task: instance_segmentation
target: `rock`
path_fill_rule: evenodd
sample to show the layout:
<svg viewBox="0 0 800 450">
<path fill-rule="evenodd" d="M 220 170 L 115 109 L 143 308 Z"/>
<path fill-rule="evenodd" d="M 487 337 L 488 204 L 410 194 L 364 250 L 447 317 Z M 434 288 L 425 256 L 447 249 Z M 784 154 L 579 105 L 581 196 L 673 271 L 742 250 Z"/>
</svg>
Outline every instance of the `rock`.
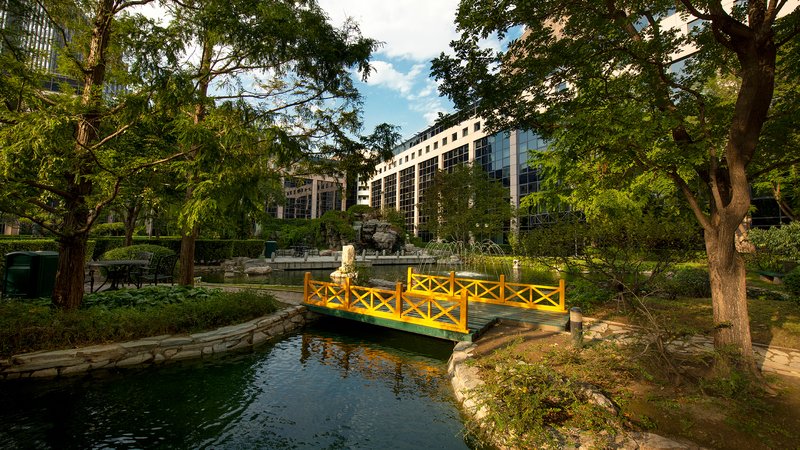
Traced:
<svg viewBox="0 0 800 450">
<path fill-rule="evenodd" d="M 245 268 L 244 273 L 250 275 L 265 275 L 270 274 L 272 270 L 271 267 L 267 266 L 254 266 L 256 267 L 251 267 Z"/>
<path fill-rule="evenodd" d="M 388 280 L 382 279 L 377 279 L 373 278 L 368 281 L 369 286 L 371 287 L 388 290 L 392 290 L 396 289 L 396 283 Z"/>
</svg>

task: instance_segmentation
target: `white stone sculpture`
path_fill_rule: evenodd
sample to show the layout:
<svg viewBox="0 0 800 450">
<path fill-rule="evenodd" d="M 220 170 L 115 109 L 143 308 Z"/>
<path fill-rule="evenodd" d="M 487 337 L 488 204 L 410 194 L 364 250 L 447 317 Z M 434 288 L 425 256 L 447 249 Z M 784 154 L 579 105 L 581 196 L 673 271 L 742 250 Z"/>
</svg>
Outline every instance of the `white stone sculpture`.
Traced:
<svg viewBox="0 0 800 450">
<path fill-rule="evenodd" d="M 342 261 L 340 267 L 330 275 L 332 280 L 339 283 L 343 283 L 347 278 L 357 278 L 357 274 L 355 270 L 355 247 L 352 245 L 345 245 L 342 249 Z"/>
</svg>

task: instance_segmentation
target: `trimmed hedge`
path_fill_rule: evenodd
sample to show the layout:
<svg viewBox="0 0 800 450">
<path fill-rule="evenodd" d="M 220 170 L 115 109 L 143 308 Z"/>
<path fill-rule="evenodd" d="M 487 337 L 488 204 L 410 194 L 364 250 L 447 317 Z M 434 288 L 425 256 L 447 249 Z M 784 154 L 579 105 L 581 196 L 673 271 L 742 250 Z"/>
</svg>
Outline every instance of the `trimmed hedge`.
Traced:
<svg viewBox="0 0 800 450">
<path fill-rule="evenodd" d="M 248 240 L 233 240 L 197 239 L 195 250 L 195 262 L 205 264 L 217 264 L 226 259 L 242 256 L 256 258 L 263 253 L 265 241 L 256 239 Z M 156 245 L 173 250 L 176 254 L 180 254 L 181 241 L 180 237 L 164 237 L 158 238 L 134 237 L 134 245 L 145 244 Z M 97 243 L 94 252 L 95 259 L 110 250 L 124 246 L 124 239 L 115 237 L 100 237 L 95 239 Z"/>
</svg>

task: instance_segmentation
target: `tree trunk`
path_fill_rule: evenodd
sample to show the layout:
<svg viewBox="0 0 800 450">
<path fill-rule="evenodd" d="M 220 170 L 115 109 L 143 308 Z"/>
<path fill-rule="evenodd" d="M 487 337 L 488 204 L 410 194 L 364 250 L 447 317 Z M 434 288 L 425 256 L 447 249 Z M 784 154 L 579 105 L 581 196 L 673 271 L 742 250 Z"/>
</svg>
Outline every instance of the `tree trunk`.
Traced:
<svg viewBox="0 0 800 450">
<path fill-rule="evenodd" d="M 193 286 L 194 278 L 194 261 L 196 240 L 199 234 L 199 227 L 195 226 L 188 234 L 183 234 L 181 241 L 181 250 L 179 258 L 179 285 L 188 286 Z"/>
<path fill-rule="evenodd" d="M 132 206 L 129 205 L 125 208 L 126 212 L 124 219 L 125 233 L 124 246 L 131 246 L 133 243 L 133 235 L 140 210 L 140 205 L 136 205 Z"/>
<path fill-rule="evenodd" d="M 73 236 L 59 238 L 59 258 L 52 300 L 54 306 L 63 309 L 77 309 L 80 305 L 84 292 L 84 284 L 86 253 L 87 233 Z"/>
<path fill-rule="evenodd" d="M 86 204 L 86 198 L 92 194 L 93 185 L 89 176 L 94 173 L 94 164 L 93 155 L 87 150 L 96 142 L 101 123 L 99 111 L 102 100 L 102 89 L 106 72 L 105 51 L 108 45 L 111 24 L 113 20 L 114 4 L 113 0 L 104 0 L 98 3 L 86 60 L 81 99 L 81 103 L 87 111 L 80 115 L 75 131 L 75 143 L 74 150 L 78 163 L 77 172 L 70 170 L 63 174 L 67 187 L 64 199 L 65 210 L 59 249 L 60 253 L 52 301 L 53 305 L 65 309 L 75 309 L 79 307 L 84 293 L 84 268 L 86 261 L 86 244 L 91 223 L 94 217 Z"/>
<path fill-rule="evenodd" d="M 713 316 L 714 322 L 714 344 L 717 349 L 728 349 L 736 351 L 741 357 L 744 368 L 750 371 L 756 371 L 754 362 L 747 301 L 745 263 L 735 247 L 735 225 L 725 223 L 716 228 L 717 233 L 706 231 L 704 237 L 708 257 L 710 284 L 711 282 Z"/>
</svg>

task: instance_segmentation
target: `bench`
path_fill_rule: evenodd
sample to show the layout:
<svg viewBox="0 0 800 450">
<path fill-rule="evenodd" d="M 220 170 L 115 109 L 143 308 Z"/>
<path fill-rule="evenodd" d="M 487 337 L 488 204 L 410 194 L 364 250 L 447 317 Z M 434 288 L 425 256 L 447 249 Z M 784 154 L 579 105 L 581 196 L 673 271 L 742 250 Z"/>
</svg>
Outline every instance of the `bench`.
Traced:
<svg viewBox="0 0 800 450">
<path fill-rule="evenodd" d="M 759 277 L 761 280 L 775 284 L 782 284 L 782 278 L 786 274 L 776 272 L 764 271 L 758 271 Z"/>
</svg>

